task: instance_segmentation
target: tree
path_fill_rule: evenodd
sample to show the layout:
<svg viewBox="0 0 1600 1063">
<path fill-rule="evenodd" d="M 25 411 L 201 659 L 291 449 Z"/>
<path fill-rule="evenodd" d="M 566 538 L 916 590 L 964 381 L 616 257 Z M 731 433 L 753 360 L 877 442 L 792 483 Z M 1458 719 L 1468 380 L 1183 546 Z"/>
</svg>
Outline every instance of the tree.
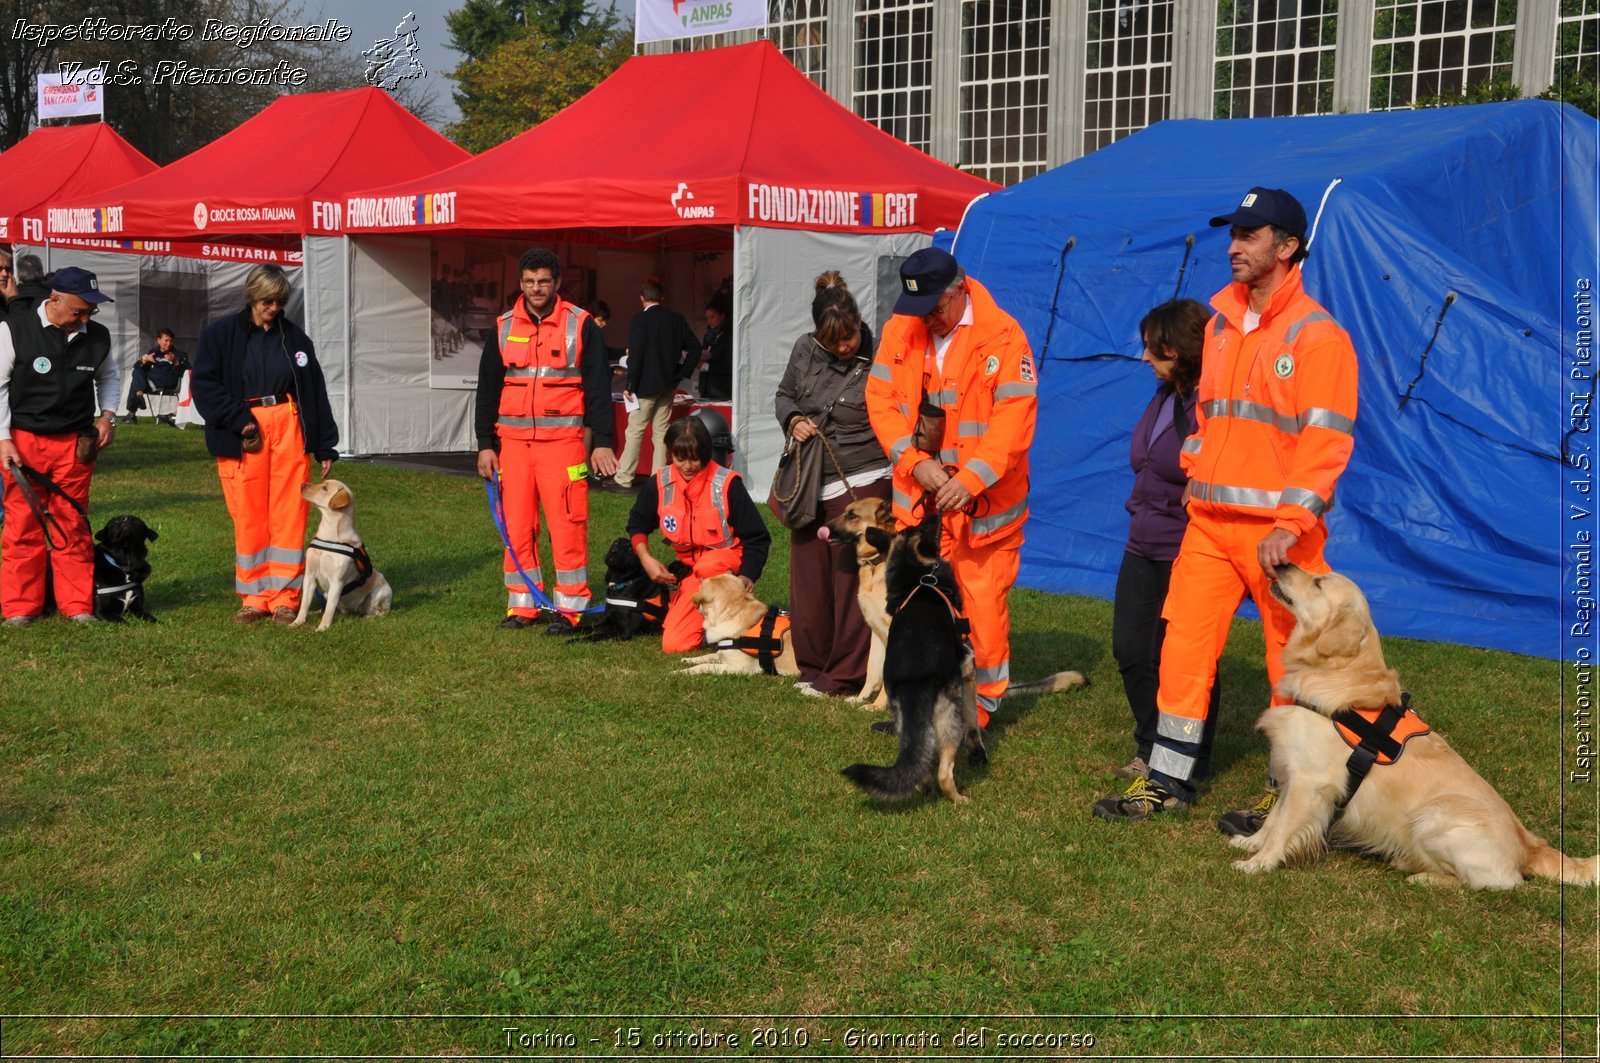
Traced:
<svg viewBox="0 0 1600 1063">
<path fill-rule="evenodd" d="M 464 117 L 445 132 L 461 146 L 476 154 L 499 144 L 550 117 L 581 97 L 621 65 L 632 51 L 632 32 L 586 35 L 567 42 L 556 41 L 537 28 L 532 28 L 502 45 L 487 59 L 465 62 L 453 73 L 460 87 L 455 97 Z"/>
<path fill-rule="evenodd" d="M 445 132 L 461 146 L 476 153 L 488 149 L 550 117 L 589 91 L 618 67 L 633 51 L 631 27 L 623 26 L 613 6 L 601 11 L 589 11 L 583 0 L 545 0 L 523 4 L 510 0 L 466 0 L 464 6 L 446 17 L 452 33 L 451 47 L 467 56 L 451 75 L 458 83 L 455 99 L 463 118 Z"/>
</svg>

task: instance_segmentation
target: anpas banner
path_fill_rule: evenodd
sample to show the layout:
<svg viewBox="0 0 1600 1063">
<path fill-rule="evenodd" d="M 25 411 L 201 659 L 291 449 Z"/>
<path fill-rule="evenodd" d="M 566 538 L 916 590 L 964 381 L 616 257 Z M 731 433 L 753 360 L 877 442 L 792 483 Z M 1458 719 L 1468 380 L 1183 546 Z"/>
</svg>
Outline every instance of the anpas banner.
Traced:
<svg viewBox="0 0 1600 1063">
<path fill-rule="evenodd" d="M 637 43 L 681 38 L 746 29 L 766 29 L 768 16 L 766 0 L 640 0 L 636 0 L 635 37 Z"/>
</svg>

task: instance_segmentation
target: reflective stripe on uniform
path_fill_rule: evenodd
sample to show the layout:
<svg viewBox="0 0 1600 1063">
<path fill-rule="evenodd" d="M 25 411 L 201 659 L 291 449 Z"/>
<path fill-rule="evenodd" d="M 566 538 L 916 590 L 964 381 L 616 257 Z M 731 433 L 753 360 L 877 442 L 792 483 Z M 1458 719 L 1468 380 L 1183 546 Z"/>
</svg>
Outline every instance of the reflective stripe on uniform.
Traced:
<svg viewBox="0 0 1600 1063">
<path fill-rule="evenodd" d="M 1007 382 L 996 387 L 994 397 L 998 400 L 1020 397 L 1035 397 L 1037 393 L 1037 383 L 1015 382 Z"/>
<path fill-rule="evenodd" d="M 246 570 L 255 568 L 267 563 L 298 565 L 302 564 L 304 559 L 304 550 L 270 546 L 249 555 L 236 554 L 235 561 L 237 569 Z"/>
<path fill-rule="evenodd" d="M 1280 504 L 1292 504 L 1300 506 L 1319 518 L 1328 509 L 1328 503 L 1314 492 L 1303 488 L 1287 487 L 1282 492 L 1279 500 Z"/>
<path fill-rule="evenodd" d="M 941 389 L 927 392 L 928 401 L 941 406 L 955 405 L 958 399 L 956 389 Z"/>
<path fill-rule="evenodd" d="M 1158 772 L 1177 780 L 1188 781 L 1193 779 L 1197 764 L 1195 758 L 1183 755 L 1158 742 L 1153 747 L 1149 760 L 1149 767 L 1152 772 Z"/>
<path fill-rule="evenodd" d="M 505 572 L 505 586 L 511 589 L 524 588 L 525 584 L 521 576 L 517 571 Z M 536 584 L 542 584 L 542 572 L 537 564 L 530 569 L 525 569 L 528 578 Z"/>
<path fill-rule="evenodd" d="M 893 373 L 890 367 L 885 363 L 875 362 L 872 367 L 869 374 L 872 377 L 888 382 L 893 382 Z"/>
<path fill-rule="evenodd" d="M 1003 527 L 1019 518 L 1027 511 L 1028 505 L 1026 497 L 1017 504 L 1004 512 L 990 516 L 974 519 L 972 523 L 972 529 L 975 534 L 986 534 Z"/>
<path fill-rule="evenodd" d="M 1267 490 L 1212 484 L 1198 480 L 1190 480 L 1192 498 L 1222 504 L 1267 509 L 1275 509 L 1279 502 L 1279 492 Z"/>
<path fill-rule="evenodd" d="M 969 421 L 958 422 L 958 437 L 979 438 L 986 436 L 989 426 L 983 422 Z"/>
<path fill-rule="evenodd" d="M 1285 344 L 1293 344 L 1299 333 L 1305 326 L 1322 321 L 1334 321 L 1333 317 L 1325 311 L 1317 310 L 1291 324 L 1285 332 Z"/>
<path fill-rule="evenodd" d="M 1202 438 L 1197 435 L 1190 435 L 1183 443 L 1180 450 L 1185 453 L 1196 454 L 1200 453 L 1202 448 Z"/>
<path fill-rule="evenodd" d="M 512 428 L 530 428 L 535 426 L 535 418 L 527 417 L 515 417 L 499 415 L 496 423 L 500 426 Z"/>
<path fill-rule="evenodd" d="M 508 609 L 538 609 L 539 607 L 531 593 L 523 592 L 513 592 L 507 594 Z"/>
<path fill-rule="evenodd" d="M 587 584 L 587 567 L 578 569 L 566 570 L 556 569 L 556 580 L 558 584 Z"/>
<path fill-rule="evenodd" d="M 1324 408 L 1314 408 L 1306 409 L 1299 419 L 1302 427 L 1320 427 L 1353 436 L 1355 426 L 1353 419 Z"/>
<path fill-rule="evenodd" d="M 569 594 L 558 591 L 553 594 L 552 599 L 554 605 L 561 609 L 580 611 L 586 608 L 588 604 L 588 597 Z"/>
<path fill-rule="evenodd" d="M 236 579 L 236 592 L 242 595 L 257 595 L 274 590 L 300 589 L 303 584 L 303 576 L 298 574 L 293 576 L 281 576 L 265 575 L 249 580 Z"/>
<path fill-rule="evenodd" d="M 560 416 L 536 417 L 529 419 L 533 428 L 582 427 L 583 421 L 582 415 L 576 416 Z M 505 418 L 500 422 L 513 427 L 517 426 L 515 422 L 525 420 L 521 418 Z"/>
<path fill-rule="evenodd" d="M 895 441 L 891 447 L 889 455 L 891 462 L 897 463 L 906 450 L 910 449 L 914 441 L 912 436 L 906 435 Z"/>
<path fill-rule="evenodd" d="M 999 665 L 988 667 L 976 667 L 975 672 L 975 681 L 979 684 L 989 684 L 1001 682 L 1009 682 L 1009 661 L 1002 661 Z"/>
<path fill-rule="evenodd" d="M 1162 711 L 1158 713 L 1157 730 L 1158 736 L 1178 741 L 1193 743 L 1200 741 L 1204 725 L 1204 720 L 1180 716 Z"/>
<path fill-rule="evenodd" d="M 965 468 L 975 474 L 987 489 L 999 480 L 999 474 L 995 471 L 986 462 L 975 458 L 968 462 Z"/>
</svg>

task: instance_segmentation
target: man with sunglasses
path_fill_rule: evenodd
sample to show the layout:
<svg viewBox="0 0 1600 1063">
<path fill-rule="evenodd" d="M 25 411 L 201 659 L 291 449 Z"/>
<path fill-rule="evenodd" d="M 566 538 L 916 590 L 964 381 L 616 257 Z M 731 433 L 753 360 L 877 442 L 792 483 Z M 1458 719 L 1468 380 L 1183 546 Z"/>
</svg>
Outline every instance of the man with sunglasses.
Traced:
<svg viewBox="0 0 1600 1063">
<path fill-rule="evenodd" d="M 99 304 L 110 301 L 91 272 L 74 266 L 56 271 L 49 297 L 33 306 L 18 308 L 0 328 L 0 465 L 3 469 L 5 523 L 0 545 L 0 609 L 5 627 L 24 627 L 43 615 L 47 568 L 53 574 L 55 603 L 61 614 L 79 622 L 93 622 L 93 545 L 86 512 L 95 453 L 112 443 L 115 427 L 115 399 L 118 379 L 107 328 L 91 320 Z M 42 476 L 27 483 L 48 520 L 42 522 L 18 485 L 19 464 Z"/>
<path fill-rule="evenodd" d="M 1009 683 L 1009 591 L 1016 581 L 1028 507 L 1028 452 L 1037 419 L 1036 375 L 1027 338 L 1018 323 L 997 305 L 985 286 L 967 276 L 949 253 L 931 247 L 913 253 L 901 267 L 902 293 L 884 330 L 865 393 L 871 423 L 893 466 L 893 508 L 899 528 L 919 524 L 925 505 L 937 506 L 943 520 L 942 553 L 951 562 L 971 628 L 980 727 L 997 711 Z"/>
</svg>

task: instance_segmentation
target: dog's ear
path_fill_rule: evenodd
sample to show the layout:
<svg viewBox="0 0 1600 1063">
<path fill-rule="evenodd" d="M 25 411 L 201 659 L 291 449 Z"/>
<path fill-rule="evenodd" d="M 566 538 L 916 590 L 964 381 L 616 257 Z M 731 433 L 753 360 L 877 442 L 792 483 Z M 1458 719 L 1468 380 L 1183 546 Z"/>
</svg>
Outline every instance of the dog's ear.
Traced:
<svg viewBox="0 0 1600 1063">
<path fill-rule="evenodd" d="M 154 542 L 159 538 L 158 534 L 152 527 L 151 529 L 147 524 L 144 529 L 144 536 L 147 541 Z"/>
<path fill-rule="evenodd" d="M 97 542 L 106 543 L 112 526 L 110 522 L 96 533 L 94 537 Z"/>
<path fill-rule="evenodd" d="M 875 526 L 869 526 L 864 529 L 863 536 L 871 546 L 881 554 L 887 554 L 893 538 L 890 534 Z"/>
<path fill-rule="evenodd" d="M 347 507 L 351 501 L 351 497 L 348 491 L 344 488 L 340 488 L 334 492 L 328 501 L 329 507 L 333 509 L 342 509 Z"/>
<path fill-rule="evenodd" d="M 893 526 L 894 520 L 892 503 L 886 499 L 879 499 L 874 509 L 873 522 L 880 527 Z"/>
<path fill-rule="evenodd" d="M 1366 635 L 1366 626 L 1349 607 L 1340 607 L 1335 613 L 1330 623 L 1318 636 L 1315 644 L 1317 652 L 1325 657 L 1338 659 L 1353 658 L 1358 654 Z"/>
</svg>

